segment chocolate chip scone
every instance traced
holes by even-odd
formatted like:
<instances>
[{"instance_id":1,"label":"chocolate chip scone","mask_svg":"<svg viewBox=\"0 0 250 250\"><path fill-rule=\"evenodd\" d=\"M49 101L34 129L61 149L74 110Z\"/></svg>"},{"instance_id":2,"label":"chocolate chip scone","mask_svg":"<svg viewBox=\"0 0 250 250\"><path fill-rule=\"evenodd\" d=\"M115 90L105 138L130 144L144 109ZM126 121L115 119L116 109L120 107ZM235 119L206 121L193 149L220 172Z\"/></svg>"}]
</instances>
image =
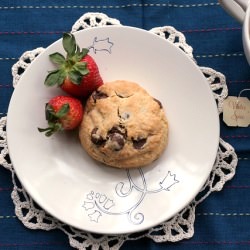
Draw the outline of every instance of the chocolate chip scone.
<instances>
[{"instance_id":1,"label":"chocolate chip scone","mask_svg":"<svg viewBox=\"0 0 250 250\"><path fill-rule=\"evenodd\" d=\"M167 145L168 133L168 123L161 103L148 94L145 90L136 83L121 80L107 83L97 89L89 98L86 104L84 117L80 126L79 135L82 146L90 156L97 160L110 166L121 168L130 168L141 167L149 164L158 158L162 153Z\"/></svg>"}]
</instances>

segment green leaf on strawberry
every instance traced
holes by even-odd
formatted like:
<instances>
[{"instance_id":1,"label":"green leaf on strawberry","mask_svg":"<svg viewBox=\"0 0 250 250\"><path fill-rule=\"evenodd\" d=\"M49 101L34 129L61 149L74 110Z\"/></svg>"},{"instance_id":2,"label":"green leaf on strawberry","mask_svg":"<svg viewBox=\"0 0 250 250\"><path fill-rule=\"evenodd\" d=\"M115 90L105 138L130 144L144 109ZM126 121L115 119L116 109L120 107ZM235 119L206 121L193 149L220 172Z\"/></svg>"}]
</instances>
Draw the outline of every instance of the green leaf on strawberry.
<instances>
[{"instance_id":1,"label":"green leaf on strawberry","mask_svg":"<svg viewBox=\"0 0 250 250\"><path fill-rule=\"evenodd\" d=\"M79 71L73 70L69 72L68 75L70 79L74 84L79 85L81 84L82 77L81 73L77 72Z\"/></svg>"},{"instance_id":2,"label":"green leaf on strawberry","mask_svg":"<svg viewBox=\"0 0 250 250\"><path fill-rule=\"evenodd\" d=\"M63 104L59 110L55 113L55 117L59 119L64 118L62 117L66 116L69 111L70 107L68 103L64 103L66 104Z\"/></svg>"},{"instance_id":3,"label":"green leaf on strawberry","mask_svg":"<svg viewBox=\"0 0 250 250\"><path fill-rule=\"evenodd\" d=\"M51 71L50 71L45 80L45 85L48 86L52 86L56 85L60 86L63 82L65 78L67 75L67 74L64 70L60 69L55 70Z\"/></svg>"},{"instance_id":4,"label":"green leaf on strawberry","mask_svg":"<svg viewBox=\"0 0 250 250\"><path fill-rule=\"evenodd\" d=\"M51 61L56 64L59 65L63 65L65 62L65 57L61 54L57 52L54 53L50 55L49 56Z\"/></svg>"},{"instance_id":5,"label":"green leaf on strawberry","mask_svg":"<svg viewBox=\"0 0 250 250\"><path fill-rule=\"evenodd\" d=\"M72 34L68 33L64 33L63 36L63 47L67 54L67 57L70 58L74 56L76 51L78 50L75 38Z\"/></svg>"},{"instance_id":6,"label":"green leaf on strawberry","mask_svg":"<svg viewBox=\"0 0 250 250\"><path fill-rule=\"evenodd\" d=\"M77 62L73 67L73 69L77 71L81 74L83 75L87 75L89 72L88 68L87 67L86 68L87 64L86 62Z\"/></svg>"}]
</instances>

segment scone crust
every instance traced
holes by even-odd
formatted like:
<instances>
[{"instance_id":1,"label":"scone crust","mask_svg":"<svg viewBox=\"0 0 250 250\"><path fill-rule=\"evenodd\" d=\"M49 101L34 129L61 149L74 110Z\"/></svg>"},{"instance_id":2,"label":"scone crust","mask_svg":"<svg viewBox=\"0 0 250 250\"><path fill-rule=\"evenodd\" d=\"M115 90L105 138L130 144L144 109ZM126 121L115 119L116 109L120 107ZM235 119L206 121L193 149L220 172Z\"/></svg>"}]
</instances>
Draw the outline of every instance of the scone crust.
<instances>
[{"instance_id":1,"label":"scone crust","mask_svg":"<svg viewBox=\"0 0 250 250\"><path fill-rule=\"evenodd\" d=\"M136 83L123 80L117 80L117 81L105 83L89 97L85 107L85 113L79 131L79 135L82 146L92 158L105 164L113 167L122 168L133 168L146 166L158 158L163 152L167 145L168 137L168 124L166 116L162 106L160 102L148 94L146 90Z\"/></svg>"}]
</instances>

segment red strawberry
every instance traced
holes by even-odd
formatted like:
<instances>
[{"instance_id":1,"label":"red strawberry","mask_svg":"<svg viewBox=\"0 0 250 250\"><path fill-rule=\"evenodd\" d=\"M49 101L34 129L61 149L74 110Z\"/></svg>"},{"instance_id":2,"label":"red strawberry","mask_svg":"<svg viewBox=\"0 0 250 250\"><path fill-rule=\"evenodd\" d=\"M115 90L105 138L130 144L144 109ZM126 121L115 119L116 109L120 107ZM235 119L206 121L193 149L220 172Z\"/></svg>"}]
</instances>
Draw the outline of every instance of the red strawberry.
<instances>
[{"instance_id":1,"label":"red strawberry","mask_svg":"<svg viewBox=\"0 0 250 250\"><path fill-rule=\"evenodd\" d=\"M51 99L45 106L45 111L46 119L48 122L48 127L46 128L38 128L39 132L46 132L45 134L46 136L50 136L54 133L58 131L67 130L72 130L78 127L80 124L82 120L83 114L83 107L81 102L77 99L72 97L66 96L56 96Z\"/></svg>"},{"instance_id":2,"label":"red strawberry","mask_svg":"<svg viewBox=\"0 0 250 250\"><path fill-rule=\"evenodd\" d=\"M67 53L66 58L61 54L57 52L50 55L51 61L57 65L58 65L58 69L51 71L47 76L45 80L45 85L50 86L56 85L61 87L64 91L71 95L78 97L87 97L96 89L104 83L100 75L98 67L93 58L88 54L89 50L84 47L80 52L80 49L76 42L74 35L66 32L63 36L63 45L64 49Z\"/></svg>"}]
</instances>

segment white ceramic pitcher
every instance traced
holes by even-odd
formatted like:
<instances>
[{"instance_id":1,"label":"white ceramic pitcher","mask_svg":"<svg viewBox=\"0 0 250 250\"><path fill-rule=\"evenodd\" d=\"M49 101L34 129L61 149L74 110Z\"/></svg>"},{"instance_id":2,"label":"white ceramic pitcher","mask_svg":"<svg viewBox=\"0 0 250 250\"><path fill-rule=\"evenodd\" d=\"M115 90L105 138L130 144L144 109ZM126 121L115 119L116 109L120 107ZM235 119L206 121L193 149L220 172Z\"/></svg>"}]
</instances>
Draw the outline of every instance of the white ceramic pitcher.
<instances>
[{"instance_id":1,"label":"white ceramic pitcher","mask_svg":"<svg viewBox=\"0 0 250 250\"><path fill-rule=\"evenodd\" d=\"M242 36L244 51L249 64L250 64L250 0L219 0L219 2L224 9L232 16L241 23L243 24L242 32Z\"/></svg>"}]
</instances>

